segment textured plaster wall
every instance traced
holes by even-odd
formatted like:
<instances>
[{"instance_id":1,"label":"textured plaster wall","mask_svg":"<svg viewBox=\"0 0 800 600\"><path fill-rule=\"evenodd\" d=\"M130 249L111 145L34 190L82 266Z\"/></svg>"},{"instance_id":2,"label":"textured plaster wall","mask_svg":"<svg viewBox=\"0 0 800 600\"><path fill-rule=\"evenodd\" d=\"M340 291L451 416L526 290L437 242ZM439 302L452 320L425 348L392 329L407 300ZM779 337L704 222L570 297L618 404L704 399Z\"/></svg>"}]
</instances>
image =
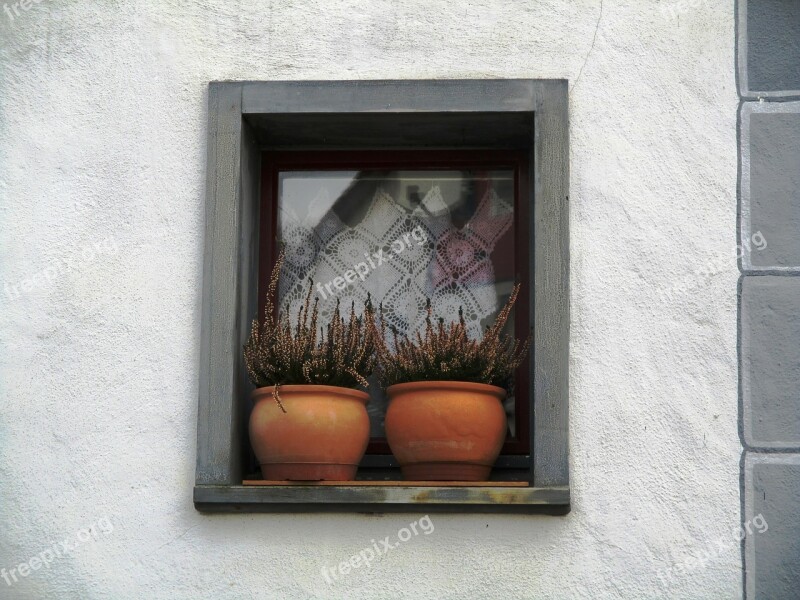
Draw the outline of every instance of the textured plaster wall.
<instances>
[{"instance_id":1,"label":"textured plaster wall","mask_svg":"<svg viewBox=\"0 0 800 600\"><path fill-rule=\"evenodd\" d=\"M624 0L433 2L429 1L119 2L44 0L12 17L0 12L0 416L0 568L10 569L105 517L113 528L9 586L0 578L2 598L539 598L738 598L742 592L740 549L732 534L740 519L736 365L736 106L733 3ZM207 82L225 79L454 78L563 77L571 81L571 466L574 504L569 517L433 515L434 533L410 539L385 557L329 586L319 569L337 563L416 519L409 515L200 515L190 502L194 473L204 189ZM714 548L721 539L728 547L711 561L663 584L656 573Z\"/></svg>"}]
</instances>

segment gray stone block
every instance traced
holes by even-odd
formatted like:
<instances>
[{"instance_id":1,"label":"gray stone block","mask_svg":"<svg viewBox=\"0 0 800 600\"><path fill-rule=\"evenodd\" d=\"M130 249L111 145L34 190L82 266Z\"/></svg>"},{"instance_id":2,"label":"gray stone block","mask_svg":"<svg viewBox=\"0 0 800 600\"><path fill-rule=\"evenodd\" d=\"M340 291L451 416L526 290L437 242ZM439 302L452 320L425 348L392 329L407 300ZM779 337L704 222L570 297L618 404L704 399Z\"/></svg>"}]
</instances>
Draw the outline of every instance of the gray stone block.
<instances>
[{"instance_id":1,"label":"gray stone block","mask_svg":"<svg viewBox=\"0 0 800 600\"><path fill-rule=\"evenodd\" d=\"M751 92L772 92L800 90L800 3L796 0L750 0L745 2L747 9L740 12L740 29L744 24L746 33L746 49L740 46L739 51L746 53L745 59L747 71L747 90Z\"/></svg>"},{"instance_id":2,"label":"gray stone block","mask_svg":"<svg viewBox=\"0 0 800 600\"><path fill-rule=\"evenodd\" d=\"M747 453L745 460L745 514L740 535L744 537L745 549L745 583L748 600L797 600L800 596L800 496L800 455L760 454Z\"/></svg>"},{"instance_id":3,"label":"gray stone block","mask_svg":"<svg viewBox=\"0 0 800 600\"><path fill-rule=\"evenodd\" d=\"M745 442L749 447L800 449L800 276L745 276L742 283L741 310L741 367Z\"/></svg>"},{"instance_id":4,"label":"gray stone block","mask_svg":"<svg viewBox=\"0 0 800 600\"><path fill-rule=\"evenodd\" d=\"M742 207L741 234L742 246L741 251L744 270L787 270L800 272L800 102L778 103L746 103L742 110Z\"/></svg>"}]
</instances>

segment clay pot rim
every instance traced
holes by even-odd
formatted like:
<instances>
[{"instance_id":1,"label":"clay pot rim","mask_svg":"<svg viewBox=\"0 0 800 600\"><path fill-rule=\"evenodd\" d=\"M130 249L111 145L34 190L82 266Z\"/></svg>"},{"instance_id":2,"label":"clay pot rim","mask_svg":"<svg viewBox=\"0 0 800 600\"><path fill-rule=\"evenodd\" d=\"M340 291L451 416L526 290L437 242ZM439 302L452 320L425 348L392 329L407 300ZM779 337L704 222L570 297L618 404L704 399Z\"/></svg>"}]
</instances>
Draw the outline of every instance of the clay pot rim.
<instances>
[{"instance_id":1,"label":"clay pot rim","mask_svg":"<svg viewBox=\"0 0 800 600\"><path fill-rule=\"evenodd\" d=\"M326 394L324 395L343 397L349 399L361 400L365 405L370 398L369 393L356 389L337 386L310 384L289 384L279 386L279 394L290 394L294 392ZM251 395L253 400L257 401L272 397L275 386L267 386L254 389Z\"/></svg>"},{"instance_id":2,"label":"clay pot rim","mask_svg":"<svg viewBox=\"0 0 800 600\"><path fill-rule=\"evenodd\" d=\"M428 389L439 390L460 391L483 392L494 396L501 401L505 399L507 395L506 389L500 387L488 384L482 383L459 381L434 380L436 381L418 381L395 384L388 387L387 392L390 396L396 393L418 391L422 391Z\"/></svg>"}]
</instances>

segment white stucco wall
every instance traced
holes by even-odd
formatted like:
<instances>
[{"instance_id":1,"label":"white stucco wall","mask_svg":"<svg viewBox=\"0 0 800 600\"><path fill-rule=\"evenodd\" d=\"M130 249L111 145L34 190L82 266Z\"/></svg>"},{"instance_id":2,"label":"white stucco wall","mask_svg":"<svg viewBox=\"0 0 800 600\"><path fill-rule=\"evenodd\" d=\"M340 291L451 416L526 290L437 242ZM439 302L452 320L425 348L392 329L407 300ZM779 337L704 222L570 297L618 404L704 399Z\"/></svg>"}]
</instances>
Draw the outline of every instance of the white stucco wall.
<instances>
[{"instance_id":1,"label":"white stucco wall","mask_svg":"<svg viewBox=\"0 0 800 600\"><path fill-rule=\"evenodd\" d=\"M120 2L44 0L12 17L0 12L0 335L0 568L11 569L106 517L113 528L9 586L0 578L1 598L490 598L741 598L741 561L734 532L739 520L739 440L737 432L735 215L736 211L736 107L733 2L604 0L580 0L435 2L419 0L229 2L225 0ZM571 87L571 460L574 506L569 516L432 515L435 532L413 538L383 558L329 586L319 573L418 518L411 515L201 515L191 505L194 475L205 163L207 83L211 80L442 78L568 77ZM664 570L704 551L720 555L662 586L656 569ZM712 260L712 275L694 274Z\"/></svg>"}]
</instances>

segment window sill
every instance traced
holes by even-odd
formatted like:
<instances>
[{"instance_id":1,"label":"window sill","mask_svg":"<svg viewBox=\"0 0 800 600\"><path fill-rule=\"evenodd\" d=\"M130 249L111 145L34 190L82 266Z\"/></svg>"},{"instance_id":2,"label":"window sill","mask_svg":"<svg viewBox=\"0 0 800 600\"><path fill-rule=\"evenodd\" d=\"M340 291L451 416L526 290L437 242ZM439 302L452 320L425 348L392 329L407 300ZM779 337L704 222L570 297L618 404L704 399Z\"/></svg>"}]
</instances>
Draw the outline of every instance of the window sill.
<instances>
[{"instance_id":1,"label":"window sill","mask_svg":"<svg viewBox=\"0 0 800 600\"><path fill-rule=\"evenodd\" d=\"M519 482L491 482L479 484L468 484L460 482L359 482L343 482L339 485L263 483L256 485L199 485L194 487L194 502L196 509L203 512L338 512L378 513L393 512L434 512L519 513L563 515L570 511L570 488L561 486L545 487L520 486Z\"/></svg>"}]
</instances>

